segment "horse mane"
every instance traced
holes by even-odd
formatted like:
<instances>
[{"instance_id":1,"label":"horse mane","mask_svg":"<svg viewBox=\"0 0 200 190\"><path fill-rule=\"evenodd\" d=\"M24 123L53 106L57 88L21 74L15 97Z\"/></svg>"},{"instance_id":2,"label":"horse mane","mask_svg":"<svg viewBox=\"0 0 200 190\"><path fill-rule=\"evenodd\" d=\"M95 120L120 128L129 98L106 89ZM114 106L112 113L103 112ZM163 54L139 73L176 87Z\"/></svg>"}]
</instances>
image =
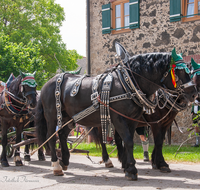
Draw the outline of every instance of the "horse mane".
<instances>
[{"instance_id":1,"label":"horse mane","mask_svg":"<svg viewBox=\"0 0 200 190\"><path fill-rule=\"evenodd\" d=\"M171 62L171 53L163 53L157 52L159 53L151 53L136 55L132 57L129 59L131 70L137 73L141 73L141 71L144 71L148 73L154 72L159 72L163 70L166 70L166 67L169 67L169 63ZM155 74L157 73L153 73Z\"/></svg>"},{"instance_id":2,"label":"horse mane","mask_svg":"<svg viewBox=\"0 0 200 190\"><path fill-rule=\"evenodd\" d=\"M19 86L21 82L22 77L20 75L12 81L10 85L9 91L16 95L19 95Z\"/></svg>"}]
</instances>

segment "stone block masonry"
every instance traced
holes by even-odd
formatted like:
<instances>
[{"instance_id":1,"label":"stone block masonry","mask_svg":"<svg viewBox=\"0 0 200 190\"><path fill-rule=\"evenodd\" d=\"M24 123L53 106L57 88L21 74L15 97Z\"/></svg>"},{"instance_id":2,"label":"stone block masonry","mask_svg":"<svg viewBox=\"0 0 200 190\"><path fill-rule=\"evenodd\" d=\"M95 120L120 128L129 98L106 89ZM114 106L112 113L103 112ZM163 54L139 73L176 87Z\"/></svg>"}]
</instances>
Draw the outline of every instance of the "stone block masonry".
<instances>
[{"instance_id":1,"label":"stone block masonry","mask_svg":"<svg viewBox=\"0 0 200 190\"><path fill-rule=\"evenodd\" d=\"M195 60L195 61L200 63L200 20L189 22L184 22L180 21L176 22L170 22L170 0L140 0L140 28L130 30L130 32L118 34L102 34L102 13L101 9L103 5L113 1L114 0L90 0L90 46L91 74L96 75L117 64L115 56L116 53L114 45L116 41L120 42L127 50L132 55L154 52L171 52L175 46L177 53L183 53L185 61L189 62L192 56ZM176 119L180 127L185 131L192 125L192 119L190 113L191 109L190 107L177 115ZM172 143L180 143L187 138L188 133L180 134L174 124L172 126Z\"/></svg>"}]
</instances>

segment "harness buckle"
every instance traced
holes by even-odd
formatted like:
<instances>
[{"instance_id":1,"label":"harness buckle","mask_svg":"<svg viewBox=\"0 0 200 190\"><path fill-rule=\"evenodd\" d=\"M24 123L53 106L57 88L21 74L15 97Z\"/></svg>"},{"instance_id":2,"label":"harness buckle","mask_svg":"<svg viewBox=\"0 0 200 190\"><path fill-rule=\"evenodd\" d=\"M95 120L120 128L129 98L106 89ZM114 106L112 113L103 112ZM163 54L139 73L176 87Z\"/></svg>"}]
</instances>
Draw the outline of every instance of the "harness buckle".
<instances>
[{"instance_id":1,"label":"harness buckle","mask_svg":"<svg viewBox=\"0 0 200 190\"><path fill-rule=\"evenodd\" d=\"M96 100L98 96L98 92L94 92L96 93L91 94L91 101L95 100L95 98Z\"/></svg>"},{"instance_id":2,"label":"harness buckle","mask_svg":"<svg viewBox=\"0 0 200 190\"><path fill-rule=\"evenodd\" d=\"M165 72L160 82L162 83L167 76L168 74L168 72Z\"/></svg>"}]
</instances>

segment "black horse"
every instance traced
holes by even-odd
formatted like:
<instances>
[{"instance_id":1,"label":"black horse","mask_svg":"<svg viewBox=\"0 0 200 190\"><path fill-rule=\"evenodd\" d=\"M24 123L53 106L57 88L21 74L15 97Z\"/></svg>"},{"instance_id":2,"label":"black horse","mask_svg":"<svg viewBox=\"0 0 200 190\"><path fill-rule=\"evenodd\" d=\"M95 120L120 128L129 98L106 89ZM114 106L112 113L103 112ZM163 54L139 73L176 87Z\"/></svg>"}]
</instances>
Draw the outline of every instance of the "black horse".
<instances>
[{"instance_id":1,"label":"black horse","mask_svg":"<svg viewBox=\"0 0 200 190\"><path fill-rule=\"evenodd\" d=\"M170 74L167 74L171 71L172 65L176 66L177 55L174 49L174 53L156 53L139 55L131 57L125 65L112 69L109 73L108 71L101 75L98 85L101 87L105 77L109 74L113 76L112 87L110 93L111 98L127 93L124 87L129 85L121 82L122 78L121 76L124 75L130 79L130 76L134 77L129 83L135 83L140 90L141 96L138 93L138 97L135 97L135 92L131 91L131 95L128 99L113 102L108 105L118 111L118 113L112 111L110 114L111 120L116 130L124 142L126 149L127 157L125 169L125 175L128 179L137 180L137 170L135 167L135 161L133 155L133 135L139 119L143 113L143 106L146 107L145 101L152 105L148 99L163 85L165 86L165 91L169 89L178 93L183 93L187 100L193 101L197 94L196 90L193 85L185 89L184 84L190 82L189 74L185 72L185 69L176 69L175 72L178 79L182 84L175 88L172 82L172 78ZM79 75L64 74L62 83L60 89L60 99L62 111L62 121L63 123L68 121L78 113L86 109L92 105L91 98L93 82L94 77L87 77L83 79L78 93L74 97L70 96L71 91L77 79L81 80L81 76ZM49 138L55 131L57 123L57 117L57 108L55 96L55 90L57 87L57 81L60 81L60 76L56 75L44 85L41 91L41 95L37 105L35 121L38 133L38 138L42 143L46 138L46 134ZM66 143L66 139L74 123L70 123L68 126L59 131L59 136L61 145L62 157L62 166L68 166L69 162L69 151ZM97 110L88 116L77 122L88 127L101 127L100 111L97 107ZM56 155L55 146L55 138L51 138L49 142L54 169L54 175L63 175L62 168L59 163ZM96 100L100 101L97 96L92 96L92 101ZM118 115L119 111L124 116ZM100 87L97 93L101 93ZM140 102L142 102L142 107Z\"/></svg>"},{"instance_id":2,"label":"black horse","mask_svg":"<svg viewBox=\"0 0 200 190\"><path fill-rule=\"evenodd\" d=\"M36 105L36 83L34 78L35 74L25 73L21 72L19 76L11 81L12 80L8 80L7 85L0 98L0 102L1 106L0 111L1 124L2 138L2 147L3 147L1 155L1 164L4 168L9 166L6 156L7 134L7 132L8 128L13 127L17 128L16 129L16 143L22 142L21 141L21 134L23 130L23 126L28 122L30 117L31 117L31 112L30 114L29 109L34 108ZM16 166L20 166L23 165L20 158L19 148L15 150L14 159ZM11 77L9 79L13 77L11 74Z\"/></svg>"},{"instance_id":3,"label":"black horse","mask_svg":"<svg viewBox=\"0 0 200 190\"><path fill-rule=\"evenodd\" d=\"M156 112L150 115L144 114L143 115L141 119L140 118L141 122L147 121L146 122L150 123L151 129L153 134L154 142L154 148L152 153L152 157L151 161L153 170L154 169L160 169L161 172L171 172L171 171L163 156L162 151L163 144L166 132L170 127L175 118L179 111L181 111L187 108L187 105L182 101L184 97L180 96L180 98L176 101L178 102L173 102L171 103L175 103L173 108L172 109L172 104L167 103L162 109L158 107L156 107L155 111ZM102 139L102 135L101 131L94 129L93 130L91 134L95 140L96 143L101 144L102 148L102 158L104 162L106 167L111 167L113 166L106 149L106 147ZM122 144L122 140L116 130L115 135L115 139L118 150L118 155L119 161L123 162L122 163L122 167L124 168L125 167L126 159L126 152L123 145ZM198 92L200 92L200 74L199 69L200 71L200 64L195 63L193 59L192 61L192 68L193 66L192 72L194 77L192 77L194 82L196 85ZM139 123L137 127L141 127L145 124ZM164 99L163 101L162 98L160 103L163 106ZM152 123L155 121L161 121L157 123ZM200 100L200 96L197 96L197 99ZM197 75L195 72L199 72ZM173 97L173 99L177 97Z\"/></svg>"},{"instance_id":4,"label":"black horse","mask_svg":"<svg viewBox=\"0 0 200 190\"><path fill-rule=\"evenodd\" d=\"M146 121L152 124L150 124L153 135L154 141L154 148L151 156L152 158L151 162L152 164L152 168L155 169L160 169L161 172L171 172L171 171L163 156L162 151L163 144L166 132L170 127L175 118L179 111L181 111L188 107L187 106L186 104L185 106L181 98L184 98L180 96L173 108L172 107L168 102L165 107L161 109L158 107L156 107L155 111L156 112L151 115L149 115L143 114L143 118L142 116L141 121ZM122 166L124 165L123 162L125 163L126 162L126 158L124 156L123 152L125 151L123 148L121 140L118 134L116 134L116 138L119 154L118 153L119 160L123 161L122 162ZM200 91L200 75L194 73L199 72L199 69L193 69L193 76L194 74L193 80L197 88L198 92ZM140 123L139 122L138 127L142 126L144 125ZM155 121L161 121L158 123L152 123ZM196 64L193 59L192 65ZM196 68L200 68L200 66L196 66ZM195 98L199 99L199 95ZM178 104L178 108L176 108L176 104Z\"/></svg>"}]
</instances>

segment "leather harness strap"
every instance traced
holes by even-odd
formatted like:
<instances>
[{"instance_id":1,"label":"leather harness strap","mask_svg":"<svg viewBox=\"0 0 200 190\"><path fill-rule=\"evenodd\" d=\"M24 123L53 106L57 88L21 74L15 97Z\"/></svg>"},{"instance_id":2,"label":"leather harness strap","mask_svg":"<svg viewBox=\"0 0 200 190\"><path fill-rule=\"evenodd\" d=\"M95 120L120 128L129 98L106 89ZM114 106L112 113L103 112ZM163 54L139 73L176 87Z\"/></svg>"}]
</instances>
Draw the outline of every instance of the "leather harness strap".
<instances>
[{"instance_id":1,"label":"leather harness strap","mask_svg":"<svg viewBox=\"0 0 200 190\"><path fill-rule=\"evenodd\" d=\"M107 143L107 136L108 126L111 126L111 120L110 115L109 104L109 100L110 94L112 83L113 77L111 73L109 73L105 78L102 84L101 99L104 103L105 104L100 104L100 115L101 119L102 133L103 143ZM113 136L114 136L113 133L112 127L111 127L111 131Z\"/></svg>"},{"instance_id":2,"label":"leather harness strap","mask_svg":"<svg viewBox=\"0 0 200 190\"><path fill-rule=\"evenodd\" d=\"M61 73L61 74L57 76L56 82L55 97L56 101L57 117L57 125L59 129L62 127L62 119L61 104L60 96L61 94L61 86L63 79L63 75L64 77L65 73Z\"/></svg>"}]
</instances>

